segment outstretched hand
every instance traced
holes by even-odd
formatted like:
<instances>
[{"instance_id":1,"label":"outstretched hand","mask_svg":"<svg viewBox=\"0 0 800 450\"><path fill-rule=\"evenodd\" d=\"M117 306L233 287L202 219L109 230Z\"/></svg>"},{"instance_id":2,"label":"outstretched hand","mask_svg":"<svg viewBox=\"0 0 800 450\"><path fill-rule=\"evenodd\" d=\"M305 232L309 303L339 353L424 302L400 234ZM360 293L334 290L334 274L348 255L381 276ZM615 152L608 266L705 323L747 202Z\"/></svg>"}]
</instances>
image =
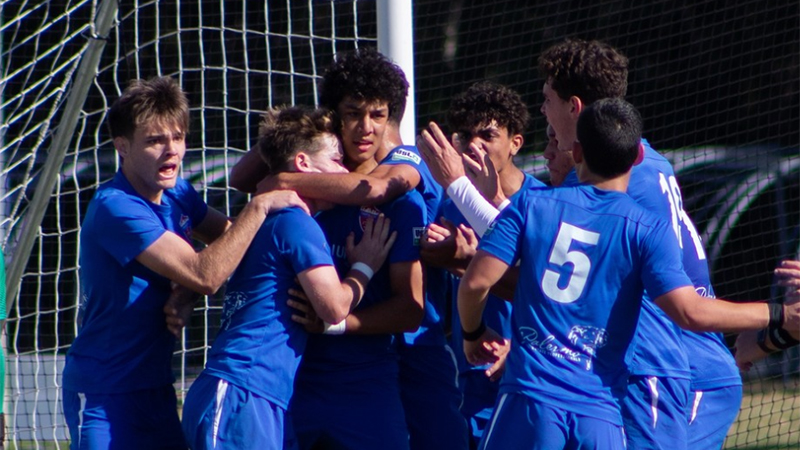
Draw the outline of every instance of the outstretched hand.
<instances>
[{"instance_id":1,"label":"outstretched hand","mask_svg":"<svg viewBox=\"0 0 800 450\"><path fill-rule=\"evenodd\" d=\"M498 207L506 198L501 187L497 170L485 149L475 143L470 143L462 152L465 157L463 159L466 170L466 175L487 201Z\"/></svg>"}]
</instances>

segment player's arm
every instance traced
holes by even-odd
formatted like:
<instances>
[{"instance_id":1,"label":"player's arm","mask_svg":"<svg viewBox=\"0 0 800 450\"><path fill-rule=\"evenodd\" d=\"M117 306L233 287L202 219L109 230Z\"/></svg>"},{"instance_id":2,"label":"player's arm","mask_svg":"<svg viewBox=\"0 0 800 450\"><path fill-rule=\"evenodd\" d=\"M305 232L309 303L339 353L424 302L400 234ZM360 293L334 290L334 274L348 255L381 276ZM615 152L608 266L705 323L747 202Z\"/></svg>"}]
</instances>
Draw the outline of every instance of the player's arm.
<instances>
[{"instance_id":1,"label":"player's arm","mask_svg":"<svg viewBox=\"0 0 800 450\"><path fill-rule=\"evenodd\" d=\"M735 303L719 299L708 299L697 294L693 287L685 286L670 291L656 298L655 302L660 307L681 327L688 330L698 332L736 332L746 330L756 330L772 326L778 326L788 331L800 327L800 302L790 305L771 304L763 302Z\"/></svg>"},{"instance_id":2,"label":"player's arm","mask_svg":"<svg viewBox=\"0 0 800 450\"><path fill-rule=\"evenodd\" d=\"M380 334L412 332L418 329L424 315L423 272L421 264L418 260L389 264L392 294L390 298L367 308L357 310L346 317L346 334Z\"/></svg>"},{"instance_id":3,"label":"player's arm","mask_svg":"<svg viewBox=\"0 0 800 450\"><path fill-rule=\"evenodd\" d=\"M483 313L487 296L492 286L496 284L506 272L509 267L507 263L485 251L479 250L474 257L459 285L457 302L460 324L464 338L464 351L468 361L474 365L498 362L498 350L505 345L505 340L492 330L486 327L483 318ZM498 369L493 367L492 372Z\"/></svg>"},{"instance_id":4,"label":"player's arm","mask_svg":"<svg viewBox=\"0 0 800 450\"><path fill-rule=\"evenodd\" d=\"M396 232L390 233L390 220L381 215L374 223L371 219L367 222L364 234L358 245L354 245L352 233L347 239L347 252L355 262L345 278L341 282L334 266L330 265L313 267L298 273L298 279L305 295L317 317L329 324L337 324L346 318L357 305L363 296L367 285L373 274L381 268L397 236Z\"/></svg>"},{"instance_id":5,"label":"player's arm","mask_svg":"<svg viewBox=\"0 0 800 450\"><path fill-rule=\"evenodd\" d=\"M192 237L202 242L207 245L212 243L218 238L223 235L232 224L229 218L216 209L209 207L205 216L201 222L192 229Z\"/></svg>"},{"instance_id":6,"label":"player's arm","mask_svg":"<svg viewBox=\"0 0 800 450\"><path fill-rule=\"evenodd\" d=\"M270 210L292 206L307 207L293 191L278 191L257 195L247 204L233 225L221 236L200 252L196 252L192 246L175 233L167 231L146 248L136 259L145 266L178 284L201 294L212 294L217 291L237 266Z\"/></svg>"},{"instance_id":7,"label":"player's arm","mask_svg":"<svg viewBox=\"0 0 800 450\"><path fill-rule=\"evenodd\" d=\"M229 184L238 190L248 193L256 193L258 184L263 180L267 173L267 166L256 149L253 147L237 162L231 170L229 178Z\"/></svg>"},{"instance_id":8,"label":"player's arm","mask_svg":"<svg viewBox=\"0 0 800 450\"><path fill-rule=\"evenodd\" d=\"M277 189L287 189L296 191L300 196L324 200L338 204L350 205L373 206L382 204L399 197L417 186L420 181L419 172L408 164L398 164L396 165L380 165L368 175L355 173L341 174L309 173L300 173L284 172L266 178L261 187L268 190Z\"/></svg>"}]
</instances>

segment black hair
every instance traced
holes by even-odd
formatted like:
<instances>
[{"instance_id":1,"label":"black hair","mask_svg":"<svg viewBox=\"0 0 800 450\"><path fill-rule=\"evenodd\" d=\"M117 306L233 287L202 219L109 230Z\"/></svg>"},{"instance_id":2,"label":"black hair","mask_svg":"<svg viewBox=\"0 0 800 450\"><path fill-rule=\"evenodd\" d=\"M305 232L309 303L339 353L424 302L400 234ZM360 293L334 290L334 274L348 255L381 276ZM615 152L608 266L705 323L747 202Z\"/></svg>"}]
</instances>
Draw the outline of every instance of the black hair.
<instances>
[{"instance_id":1,"label":"black hair","mask_svg":"<svg viewBox=\"0 0 800 450\"><path fill-rule=\"evenodd\" d=\"M630 170L633 164L638 157L642 131L642 119L635 107L621 98L601 99L590 105L581 112L577 124L577 138L583 150L583 157L591 172L604 178L611 178L621 175Z\"/></svg>"}]
</instances>

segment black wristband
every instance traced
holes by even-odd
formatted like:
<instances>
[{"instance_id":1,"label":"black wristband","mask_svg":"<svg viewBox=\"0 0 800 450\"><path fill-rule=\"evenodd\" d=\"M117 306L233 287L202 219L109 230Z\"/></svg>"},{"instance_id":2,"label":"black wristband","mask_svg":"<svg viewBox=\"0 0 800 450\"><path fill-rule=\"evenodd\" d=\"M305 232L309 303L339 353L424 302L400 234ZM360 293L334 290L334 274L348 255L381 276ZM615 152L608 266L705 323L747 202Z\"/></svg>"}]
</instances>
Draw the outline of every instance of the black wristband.
<instances>
[{"instance_id":1,"label":"black wristband","mask_svg":"<svg viewBox=\"0 0 800 450\"><path fill-rule=\"evenodd\" d=\"M471 332L468 332L462 328L462 336L463 340L471 342L479 339L483 335L487 328L486 324L482 319L477 329Z\"/></svg>"},{"instance_id":2,"label":"black wristband","mask_svg":"<svg viewBox=\"0 0 800 450\"><path fill-rule=\"evenodd\" d=\"M791 336L789 332L780 327L774 327L770 326L767 330L767 335L769 336L770 342L776 349L784 350L799 344L799 341Z\"/></svg>"},{"instance_id":3,"label":"black wristband","mask_svg":"<svg viewBox=\"0 0 800 450\"><path fill-rule=\"evenodd\" d=\"M778 350L770 348L766 344L768 333L768 328L765 328L758 331L757 336L756 343L761 350L768 354L776 352Z\"/></svg>"},{"instance_id":4,"label":"black wristband","mask_svg":"<svg viewBox=\"0 0 800 450\"><path fill-rule=\"evenodd\" d=\"M778 302L768 302L767 304L769 308L769 321L768 328L782 328L784 321L784 315L783 304Z\"/></svg>"}]
</instances>

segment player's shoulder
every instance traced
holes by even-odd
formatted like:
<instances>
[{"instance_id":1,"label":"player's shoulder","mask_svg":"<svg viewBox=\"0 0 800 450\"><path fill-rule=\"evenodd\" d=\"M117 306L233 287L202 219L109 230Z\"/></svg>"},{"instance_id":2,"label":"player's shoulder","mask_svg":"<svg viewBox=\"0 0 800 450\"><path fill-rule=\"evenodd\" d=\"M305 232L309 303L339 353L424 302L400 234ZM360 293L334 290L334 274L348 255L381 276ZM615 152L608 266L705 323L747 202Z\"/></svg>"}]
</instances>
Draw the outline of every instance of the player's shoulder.
<instances>
[{"instance_id":1,"label":"player's shoulder","mask_svg":"<svg viewBox=\"0 0 800 450\"><path fill-rule=\"evenodd\" d=\"M654 149L646 139L642 139L642 143L644 147L644 157L641 163L633 168L631 177L634 178L638 175L644 175L655 172L664 174L667 176L674 175L674 171L670 162L664 155Z\"/></svg>"}]
</instances>

